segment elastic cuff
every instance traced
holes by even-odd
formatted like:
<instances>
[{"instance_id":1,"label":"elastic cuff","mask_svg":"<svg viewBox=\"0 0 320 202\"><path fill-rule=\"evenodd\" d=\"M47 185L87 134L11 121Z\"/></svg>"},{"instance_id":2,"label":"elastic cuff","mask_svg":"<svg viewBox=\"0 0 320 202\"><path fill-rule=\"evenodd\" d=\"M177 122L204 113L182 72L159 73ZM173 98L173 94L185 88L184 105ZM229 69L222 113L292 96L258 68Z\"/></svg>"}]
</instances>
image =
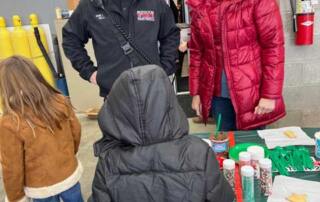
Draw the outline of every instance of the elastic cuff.
<instances>
[{"instance_id":1,"label":"elastic cuff","mask_svg":"<svg viewBox=\"0 0 320 202\"><path fill-rule=\"evenodd\" d=\"M28 198L25 196L24 197L17 201L15 202L29 202ZM8 198L7 199L7 195L5 198L5 202L10 202Z\"/></svg>"},{"instance_id":2,"label":"elastic cuff","mask_svg":"<svg viewBox=\"0 0 320 202\"><path fill-rule=\"evenodd\" d=\"M87 81L91 83L91 77L94 73L95 71L92 72L91 71L88 77L89 78L86 78Z\"/></svg>"},{"instance_id":3,"label":"elastic cuff","mask_svg":"<svg viewBox=\"0 0 320 202\"><path fill-rule=\"evenodd\" d=\"M281 96L275 95L262 94L260 98L268 99L275 100L281 98Z\"/></svg>"},{"instance_id":4,"label":"elastic cuff","mask_svg":"<svg viewBox=\"0 0 320 202\"><path fill-rule=\"evenodd\" d=\"M92 75L96 70L97 72L97 68L93 66L86 68L85 70L81 71L80 76L84 79L90 82L90 79Z\"/></svg>"},{"instance_id":5,"label":"elastic cuff","mask_svg":"<svg viewBox=\"0 0 320 202\"><path fill-rule=\"evenodd\" d=\"M195 97L193 96L198 96L200 94L197 92L190 91L190 96Z\"/></svg>"}]
</instances>

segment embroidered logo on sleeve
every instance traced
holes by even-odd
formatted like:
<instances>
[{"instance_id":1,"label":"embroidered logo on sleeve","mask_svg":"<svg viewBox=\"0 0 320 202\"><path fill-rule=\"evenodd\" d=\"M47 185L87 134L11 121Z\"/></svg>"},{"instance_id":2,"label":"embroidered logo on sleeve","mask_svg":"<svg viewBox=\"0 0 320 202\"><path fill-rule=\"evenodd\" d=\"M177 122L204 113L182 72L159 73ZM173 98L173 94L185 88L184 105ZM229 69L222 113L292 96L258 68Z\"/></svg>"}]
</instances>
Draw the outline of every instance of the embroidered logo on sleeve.
<instances>
[{"instance_id":1,"label":"embroidered logo on sleeve","mask_svg":"<svg viewBox=\"0 0 320 202\"><path fill-rule=\"evenodd\" d=\"M138 21L149 21L154 22L155 20L155 16L154 11L137 11L137 17Z\"/></svg>"}]
</instances>

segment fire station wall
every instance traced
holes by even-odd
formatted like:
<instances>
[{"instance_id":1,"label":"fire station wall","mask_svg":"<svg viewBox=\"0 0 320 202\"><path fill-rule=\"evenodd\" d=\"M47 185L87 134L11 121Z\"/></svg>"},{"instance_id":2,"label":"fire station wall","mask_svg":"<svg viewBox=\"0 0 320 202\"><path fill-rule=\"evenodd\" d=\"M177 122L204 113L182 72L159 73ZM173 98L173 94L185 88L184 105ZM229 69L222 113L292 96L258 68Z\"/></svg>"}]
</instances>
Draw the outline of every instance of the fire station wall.
<instances>
[{"instance_id":1,"label":"fire station wall","mask_svg":"<svg viewBox=\"0 0 320 202\"><path fill-rule=\"evenodd\" d=\"M29 24L29 21L28 16L33 12L39 15L40 23L46 24L50 24L51 32L54 33L55 31L54 21L55 17L55 8L58 7L63 8L67 8L67 1L65 0L0 0L0 16L4 16L6 18L8 26L12 26L12 21L11 19L13 15L20 15L22 18L23 24Z\"/></svg>"},{"instance_id":2,"label":"fire station wall","mask_svg":"<svg viewBox=\"0 0 320 202\"><path fill-rule=\"evenodd\" d=\"M283 126L296 125L306 127L319 127L320 123L320 6L316 4L314 43L312 46L295 46L295 35L293 32L293 27L291 10L289 0L280 0L280 6L284 25L286 44L286 54L285 77L284 95L287 108L287 117L275 124L275 126Z\"/></svg>"}]
</instances>

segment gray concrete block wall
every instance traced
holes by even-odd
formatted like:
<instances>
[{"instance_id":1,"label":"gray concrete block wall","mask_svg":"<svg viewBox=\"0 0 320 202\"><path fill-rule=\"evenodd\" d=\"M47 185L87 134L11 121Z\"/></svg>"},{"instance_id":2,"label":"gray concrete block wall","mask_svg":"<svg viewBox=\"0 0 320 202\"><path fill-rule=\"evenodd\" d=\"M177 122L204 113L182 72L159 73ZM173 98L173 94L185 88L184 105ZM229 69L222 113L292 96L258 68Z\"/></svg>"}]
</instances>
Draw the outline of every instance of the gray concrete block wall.
<instances>
[{"instance_id":1,"label":"gray concrete block wall","mask_svg":"<svg viewBox=\"0 0 320 202\"><path fill-rule=\"evenodd\" d=\"M285 33L286 47L285 83L284 88L284 95L287 108L287 116L273 125L273 126L278 127L296 125L304 127L320 127L320 4L315 7L316 12L314 29L314 45L310 46L295 46L295 33L293 33L291 8L290 7L290 0L280 0L280 6L284 28Z\"/></svg>"}]
</instances>

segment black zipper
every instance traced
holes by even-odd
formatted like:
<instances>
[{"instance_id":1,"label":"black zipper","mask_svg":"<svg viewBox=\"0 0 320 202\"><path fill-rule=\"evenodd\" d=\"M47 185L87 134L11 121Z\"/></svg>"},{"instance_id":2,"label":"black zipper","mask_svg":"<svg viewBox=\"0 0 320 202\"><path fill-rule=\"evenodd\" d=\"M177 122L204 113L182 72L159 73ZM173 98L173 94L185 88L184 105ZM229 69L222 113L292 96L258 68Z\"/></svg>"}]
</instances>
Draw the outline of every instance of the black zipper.
<instances>
[{"instance_id":1,"label":"black zipper","mask_svg":"<svg viewBox=\"0 0 320 202\"><path fill-rule=\"evenodd\" d=\"M134 14L136 14L132 11L134 11L134 7L136 3L136 1L134 0L131 4L128 11L129 12L128 15L128 19L129 17L128 21L129 25L128 24L129 33L129 37L134 38L135 36L135 18Z\"/></svg>"}]
</instances>

